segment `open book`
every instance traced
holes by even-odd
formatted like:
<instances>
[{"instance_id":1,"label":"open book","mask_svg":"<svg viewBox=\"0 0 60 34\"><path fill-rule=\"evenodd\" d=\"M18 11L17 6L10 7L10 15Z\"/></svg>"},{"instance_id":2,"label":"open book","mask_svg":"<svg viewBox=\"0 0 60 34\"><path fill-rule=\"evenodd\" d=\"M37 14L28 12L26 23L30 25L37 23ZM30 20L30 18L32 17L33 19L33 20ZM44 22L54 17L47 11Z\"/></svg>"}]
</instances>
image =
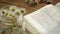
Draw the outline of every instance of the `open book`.
<instances>
[{"instance_id":1,"label":"open book","mask_svg":"<svg viewBox=\"0 0 60 34\"><path fill-rule=\"evenodd\" d=\"M60 15L58 11L53 5L50 4L50 5L48 5L32 13L25 16L24 15L25 23L26 23L26 27L32 34L60 34L59 32L60 32L59 25L58 21L55 18L57 18L58 17L60 19L59 15L60 16ZM56 31L59 31L59 32ZM56 28L56 27L58 27ZM56 30L55 30L56 29Z\"/></svg>"}]
</instances>

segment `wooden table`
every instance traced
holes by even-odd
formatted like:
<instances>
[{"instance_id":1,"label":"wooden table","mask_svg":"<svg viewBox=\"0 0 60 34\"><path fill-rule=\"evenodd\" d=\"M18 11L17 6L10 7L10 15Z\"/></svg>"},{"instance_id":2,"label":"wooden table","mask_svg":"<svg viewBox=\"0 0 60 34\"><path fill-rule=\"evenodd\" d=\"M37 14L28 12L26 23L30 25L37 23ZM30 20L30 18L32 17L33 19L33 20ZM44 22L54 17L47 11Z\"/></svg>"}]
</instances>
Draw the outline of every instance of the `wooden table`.
<instances>
[{"instance_id":1,"label":"wooden table","mask_svg":"<svg viewBox=\"0 0 60 34\"><path fill-rule=\"evenodd\" d=\"M48 4L44 3L41 3L35 6L36 7L31 7L25 3L25 0L0 0L1 4L0 2L0 7L2 7L8 5L12 5L10 4L15 5L26 8L26 12L25 15L35 11ZM52 3L55 4L60 1L60 0L52 0Z\"/></svg>"}]
</instances>

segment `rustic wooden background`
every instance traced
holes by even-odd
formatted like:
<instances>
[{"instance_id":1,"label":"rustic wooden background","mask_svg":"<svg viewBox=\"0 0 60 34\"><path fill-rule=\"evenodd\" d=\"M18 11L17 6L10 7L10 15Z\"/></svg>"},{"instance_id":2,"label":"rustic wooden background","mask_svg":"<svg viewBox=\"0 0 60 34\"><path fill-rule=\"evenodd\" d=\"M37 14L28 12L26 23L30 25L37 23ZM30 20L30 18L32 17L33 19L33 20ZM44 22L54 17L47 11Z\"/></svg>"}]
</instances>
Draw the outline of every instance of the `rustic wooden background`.
<instances>
[{"instance_id":1,"label":"rustic wooden background","mask_svg":"<svg viewBox=\"0 0 60 34\"><path fill-rule=\"evenodd\" d=\"M26 8L26 10L25 15L35 11L38 9L42 8L44 6L48 4L44 3L41 3L37 5L34 7L28 7L30 6L26 4L25 1L26 0L0 0L0 8L8 5L15 5ZM54 5L58 2L60 2L60 0L52 0L52 4L54 4ZM31 34L31 33L27 31L29 33L27 34ZM1 28L1 24L0 26ZM2 24L2 26L3 26L3 25Z\"/></svg>"},{"instance_id":2,"label":"rustic wooden background","mask_svg":"<svg viewBox=\"0 0 60 34\"><path fill-rule=\"evenodd\" d=\"M41 3L37 5L34 7L28 7L30 6L26 4L25 1L26 0L0 0L0 7L1 7L12 4L15 5L26 8L27 9L25 15L30 13L46 5L48 4L45 3ZM60 2L60 0L52 0L52 4L57 4L55 3Z\"/></svg>"}]
</instances>

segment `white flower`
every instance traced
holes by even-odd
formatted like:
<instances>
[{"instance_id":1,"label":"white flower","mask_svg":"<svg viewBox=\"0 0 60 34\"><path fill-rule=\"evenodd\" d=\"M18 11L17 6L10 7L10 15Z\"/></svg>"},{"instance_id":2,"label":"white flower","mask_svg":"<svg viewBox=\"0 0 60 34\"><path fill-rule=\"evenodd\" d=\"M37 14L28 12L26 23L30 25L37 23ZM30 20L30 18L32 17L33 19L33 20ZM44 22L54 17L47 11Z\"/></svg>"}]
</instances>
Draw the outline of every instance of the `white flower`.
<instances>
[{"instance_id":1,"label":"white flower","mask_svg":"<svg viewBox=\"0 0 60 34\"><path fill-rule=\"evenodd\" d=\"M16 11L16 10L18 7L14 5L11 5L9 8L10 10L15 11Z\"/></svg>"},{"instance_id":2,"label":"white flower","mask_svg":"<svg viewBox=\"0 0 60 34\"><path fill-rule=\"evenodd\" d=\"M3 16L7 16L8 14L8 10L6 9L2 9L1 14Z\"/></svg>"}]
</instances>

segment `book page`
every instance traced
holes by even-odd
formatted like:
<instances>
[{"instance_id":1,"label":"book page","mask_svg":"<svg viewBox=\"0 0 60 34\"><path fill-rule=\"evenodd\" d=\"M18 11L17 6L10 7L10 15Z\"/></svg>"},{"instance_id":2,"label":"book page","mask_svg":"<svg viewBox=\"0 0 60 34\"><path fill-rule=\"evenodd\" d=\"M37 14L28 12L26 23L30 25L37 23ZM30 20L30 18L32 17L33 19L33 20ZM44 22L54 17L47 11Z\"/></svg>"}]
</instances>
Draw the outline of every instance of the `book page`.
<instances>
[{"instance_id":1,"label":"book page","mask_svg":"<svg viewBox=\"0 0 60 34\"><path fill-rule=\"evenodd\" d=\"M60 2L59 2L54 6L59 9L60 9Z\"/></svg>"},{"instance_id":2,"label":"book page","mask_svg":"<svg viewBox=\"0 0 60 34\"><path fill-rule=\"evenodd\" d=\"M46 29L47 31L50 31L52 29L57 26L57 21L56 22L54 17L55 17L55 15L57 15L57 17L56 18L59 16L56 14L57 13L56 11L58 10L55 9L54 6L50 6L50 7L47 6L47 7L44 8L42 10L38 10L37 13L34 14L34 13L30 15L34 20L37 21L38 24L35 24L37 25L40 24L44 29ZM54 12L55 11L55 12ZM55 14L54 14L55 13Z\"/></svg>"},{"instance_id":3,"label":"book page","mask_svg":"<svg viewBox=\"0 0 60 34\"><path fill-rule=\"evenodd\" d=\"M37 24L36 25L39 25L44 28L46 31L48 31L50 34L53 28L54 29L53 31L55 30L56 26L58 26L58 23L57 20L56 20L58 17L60 18L59 16L59 12L57 11L57 9L55 9L55 7L53 5L48 5L26 16L27 17L27 19L25 18L28 23L30 23L29 21L30 20L32 24L32 25L35 24L35 21ZM40 30L36 26L33 26L34 27L37 28L36 30ZM33 20L30 20L30 18L28 18L29 17L33 18ZM57 16L55 20L55 16ZM27 19L29 19L28 21ZM33 21L34 20L34 22ZM39 26L38 27L39 27ZM40 31L39 32L40 32Z\"/></svg>"},{"instance_id":4,"label":"book page","mask_svg":"<svg viewBox=\"0 0 60 34\"><path fill-rule=\"evenodd\" d=\"M45 13L43 12L36 14L30 17L34 18L35 22L36 20L38 24L36 24L36 25L40 24L42 27L48 31L54 28L57 24L54 20Z\"/></svg>"}]
</instances>

